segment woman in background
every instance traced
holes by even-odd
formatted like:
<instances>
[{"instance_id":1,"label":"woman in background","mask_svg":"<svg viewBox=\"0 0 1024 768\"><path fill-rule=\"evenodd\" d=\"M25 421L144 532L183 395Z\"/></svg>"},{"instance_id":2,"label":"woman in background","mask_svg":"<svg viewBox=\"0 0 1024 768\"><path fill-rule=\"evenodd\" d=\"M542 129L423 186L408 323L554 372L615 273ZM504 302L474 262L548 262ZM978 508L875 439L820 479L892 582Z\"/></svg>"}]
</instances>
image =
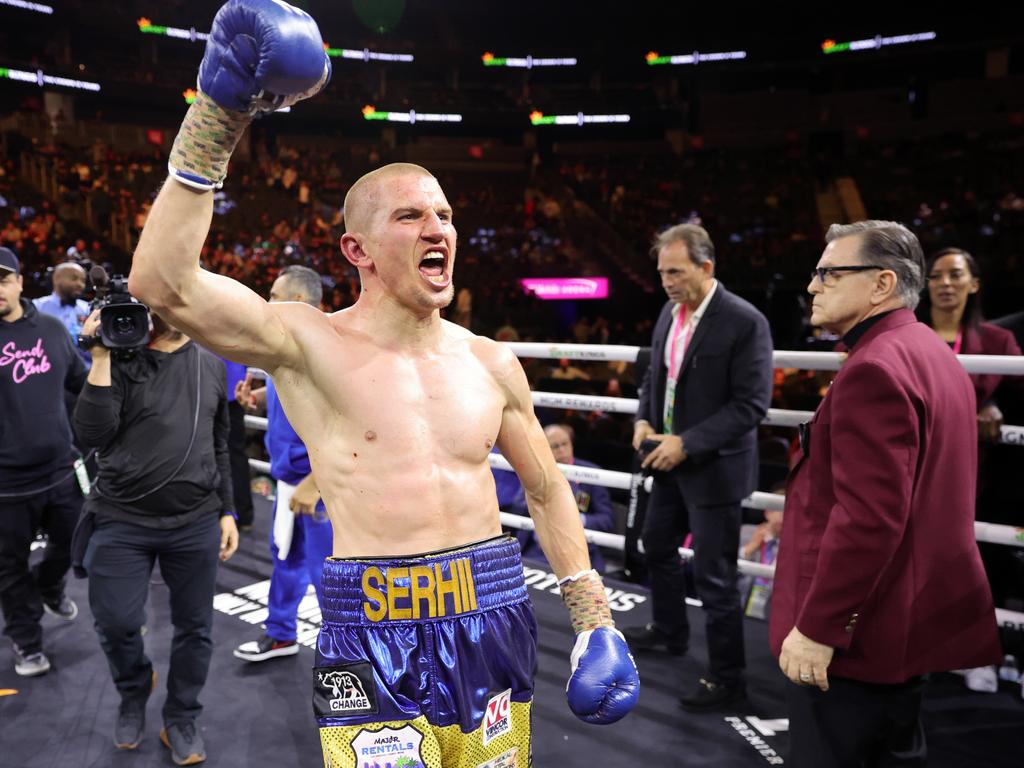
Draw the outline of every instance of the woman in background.
<instances>
[{"instance_id":1,"label":"woman in background","mask_svg":"<svg viewBox=\"0 0 1024 768\"><path fill-rule=\"evenodd\" d=\"M1021 351L1011 331L983 321L981 309L981 282L977 262L971 254L960 248L945 248L932 255L926 265L927 289L918 308L918 318L933 328L956 354L1020 355ZM1015 459L1024 458L1018 446L998 445L1003 418L1003 408L1010 399L1020 399L1024 393L1024 377L995 374L971 374L978 403L979 458L976 518L981 521L1024 527L1020 510L1011 501L1013 495L1004 492L1016 479L995 468L1001 463L999 453L1013 451ZM982 542L979 546L992 588L996 606L1005 606L1007 601L1021 598L1020 580L1016 572L1019 567L1010 547ZM975 691L994 692L998 689L998 677L994 667L966 670L967 686ZM1010 654L1021 641L1003 634L1004 647ZM1004 662L1003 676L1008 674L1009 666Z\"/></svg>"}]
</instances>

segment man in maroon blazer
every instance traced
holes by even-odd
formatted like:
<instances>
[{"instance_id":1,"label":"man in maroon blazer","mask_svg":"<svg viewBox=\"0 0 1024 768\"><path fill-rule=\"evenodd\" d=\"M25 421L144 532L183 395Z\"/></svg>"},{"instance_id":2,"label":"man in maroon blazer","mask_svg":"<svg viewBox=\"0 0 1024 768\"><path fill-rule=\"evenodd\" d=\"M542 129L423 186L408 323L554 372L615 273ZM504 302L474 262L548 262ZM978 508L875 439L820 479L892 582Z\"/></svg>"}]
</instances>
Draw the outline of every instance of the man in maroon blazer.
<instances>
[{"instance_id":1,"label":"man in maroon blazer","mask_svg":"<svg viewBox=\"0 0 1024 768\"><path fill-rule=\"evenodd\" d=\"M792 766L924 765L925 749L919 715L925 674L992 663L1001 657L991 593L982 567L973 531L977 448L976 404L972 383L946 344L912 314L924 282L922 250L914 234L893 222L866 221L832 228L807 290L813 297L811 322L840 335L850 354L811 421L801 429L801 447L788 483L770 626L770 644L791 684L788 688Z\"/></svg>"}]
</instances>

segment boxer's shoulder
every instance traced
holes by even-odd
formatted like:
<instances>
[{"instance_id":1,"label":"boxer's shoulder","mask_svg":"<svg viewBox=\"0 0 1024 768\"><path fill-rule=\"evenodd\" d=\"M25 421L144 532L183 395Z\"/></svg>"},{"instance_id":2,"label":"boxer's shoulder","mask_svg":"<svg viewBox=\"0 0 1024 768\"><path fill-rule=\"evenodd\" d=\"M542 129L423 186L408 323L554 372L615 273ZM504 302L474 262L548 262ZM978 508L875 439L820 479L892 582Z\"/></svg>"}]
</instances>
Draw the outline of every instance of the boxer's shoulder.
<instances>
[{"instance_id":1,"label":"boxer's shoulder","mask_svg":"<svg viewBox=\"0 0 1024 768\"><path fill-rule=\"evenodd\" d=\"M515 375L517 371L521 373L521 367L515 355L507 345L486 337L473 334L462 328L465 338L465 342L470 353L494 376L500 379Z\"/></svg>"}]
</instances>

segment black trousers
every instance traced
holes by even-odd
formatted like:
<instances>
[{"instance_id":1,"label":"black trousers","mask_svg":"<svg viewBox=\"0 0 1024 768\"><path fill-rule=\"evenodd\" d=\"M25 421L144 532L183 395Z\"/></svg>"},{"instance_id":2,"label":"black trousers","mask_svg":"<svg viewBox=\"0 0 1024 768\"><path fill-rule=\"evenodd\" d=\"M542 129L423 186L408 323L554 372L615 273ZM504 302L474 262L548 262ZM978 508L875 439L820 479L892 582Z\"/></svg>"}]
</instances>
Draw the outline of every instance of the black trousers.
<instances>
[{"instance_id":1,"label":"black trousers","mask_svg":"<svg viewBox=\"0 0 1024 768\"><path fill-rule=\"evenodd\" d=\"M717 683L735 683L742 677L745 666L742 607L737 586L737 561L742 511L739 503L710 506L697 505L686 500L676 473L656 474L646 513L642 538L650 580L653 620L658 630L687 643L689 632L685 601L685 582L683 566L677 551L688 533L692 533L694 554L693 568L696 590L705 610L710 675Z\"/></svg>"},{"instance_id":2,"label":"black trousers","mask_svg":"<svg viewBox=\"0 0 1024 768\"><path fill-rule=\"evenodd\" d=\"M43 601L57 603L63 594L65 577L70 565L70 546L71 536L81 510L83 499L77 480L73 473L53 488L28 497L0 498L0 600L5 622L4 633L26 653L42 651L42 631L40 620L43 614ZM40 528L48 535L48 542L41 561L31 569L29 564L31 544ZM67 474L69 470L63 469L52 477L40 481L38 486L43 487Z\"/></svg>"},{"instance_id":3,"label":"black trousers","mask_svg":"<svg viewBox=\"0 0 1024 768\"><path fill-rule=\"evenodd\" d=\"M884 685L834 677L829 675L829 691L823 692L812 686L800 686L787 681L787 696L790 720L790 754L788 764L798 768L882 768L925 765L927 751L920 713L926 679L918 676L902 684Z\"/></svg>"},{"instance_id":4,"label":"black trousers","mask_svg":"<svg viewBox=\"0 0 1024 768\"><path fill-rule=\"evenodd\" d=\"M235 509L240 527L253 525L254 512L252 501L250 479L250 470L246 448L247 433L244 421L245 411L236 401L230 401L229 406L230 429L228 443Z\"/></svg>"},{"instance_id":5,"label":"black trousers","mask_svg":"<svg viewBox=\"0 0 1024 768\"><path fill-rule=\"evenodd\" d=\"M213 601L218 563L220 537L217 516L213 512L197 521L177 529L159 530L107 519L98 519L86 552L85 563L89 579L89 601L101 647L106 655L116 688L124 700L138 700L146 697L151 686L152 664L145 652L141 630L146 621L146 603L154 563L159 559L161 574L170 592L171 622L174 628L167 679L167 697L162 711L165 724L197 717L203 710L198 698L206 680L212 654Z\"/></svg>"}]
</instances>

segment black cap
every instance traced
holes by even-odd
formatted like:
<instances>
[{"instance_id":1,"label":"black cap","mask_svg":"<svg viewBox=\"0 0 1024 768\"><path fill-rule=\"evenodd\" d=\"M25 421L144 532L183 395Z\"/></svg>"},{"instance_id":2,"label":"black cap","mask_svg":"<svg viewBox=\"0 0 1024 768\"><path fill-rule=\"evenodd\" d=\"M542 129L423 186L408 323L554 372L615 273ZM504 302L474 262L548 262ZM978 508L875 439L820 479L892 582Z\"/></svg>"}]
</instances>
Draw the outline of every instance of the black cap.
<instances>
[{"instance_id":1,"label":"black cap","mask_svg":"<svg viewBox=\"0 0 1024 768\"><path fill-rule=\"evenodd\" d=\"M9 249L4 247L0 247L0 276L4 273L12 273L16 275L20 274L20 263L14 252Z\"/></svg>"}]
</instances>

